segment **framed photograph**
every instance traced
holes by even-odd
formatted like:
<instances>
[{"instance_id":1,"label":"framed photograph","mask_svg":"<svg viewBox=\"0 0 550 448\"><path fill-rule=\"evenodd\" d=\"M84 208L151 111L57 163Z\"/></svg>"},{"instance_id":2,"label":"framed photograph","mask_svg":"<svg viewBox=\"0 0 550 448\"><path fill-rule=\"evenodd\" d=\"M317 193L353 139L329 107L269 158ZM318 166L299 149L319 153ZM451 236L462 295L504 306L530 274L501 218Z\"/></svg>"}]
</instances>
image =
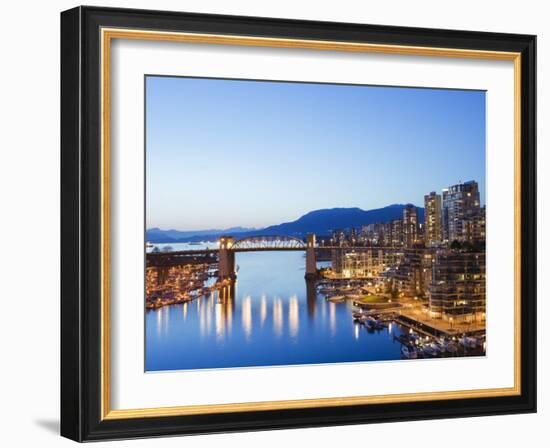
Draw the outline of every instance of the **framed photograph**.
<instances>
[{"instance_id":1,"label":"framed photograph","mask_svg":"<svg viewBox=\"0 0 550 448\"><path fill-rule=\"evenodd\" d=\"M536 412L536 321L535 36L88 7L80 7L61 13L62 327L61 434L76 441Z\"/></svg>"}]
</instances>

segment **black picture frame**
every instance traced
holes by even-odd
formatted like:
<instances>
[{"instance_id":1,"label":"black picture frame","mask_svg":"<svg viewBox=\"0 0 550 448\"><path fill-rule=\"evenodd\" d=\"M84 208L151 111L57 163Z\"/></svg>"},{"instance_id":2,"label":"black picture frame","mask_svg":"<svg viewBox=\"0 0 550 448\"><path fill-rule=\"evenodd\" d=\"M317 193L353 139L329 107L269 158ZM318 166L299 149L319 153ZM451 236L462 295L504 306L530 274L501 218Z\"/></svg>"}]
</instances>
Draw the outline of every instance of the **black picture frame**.
<instances>
[{"instance_id":1,"label":"black picture frame","mask_svg":"<svg viewBox=\"0 0 550 448\"><path fill-rule=\"evenodd\" d=\"M324 22L92 7L78 7L61 13L61 343L61 435L79 441L305 427L536 412L536 146L536 36L525 35ZM100 104L101 93L100 31L102 27L240 35L263 37L356 42L410 46L516 52L521 53L521 359L521 395L511 396L280 410L101 420L101 265Z\"/></svg>"}]
</instances>

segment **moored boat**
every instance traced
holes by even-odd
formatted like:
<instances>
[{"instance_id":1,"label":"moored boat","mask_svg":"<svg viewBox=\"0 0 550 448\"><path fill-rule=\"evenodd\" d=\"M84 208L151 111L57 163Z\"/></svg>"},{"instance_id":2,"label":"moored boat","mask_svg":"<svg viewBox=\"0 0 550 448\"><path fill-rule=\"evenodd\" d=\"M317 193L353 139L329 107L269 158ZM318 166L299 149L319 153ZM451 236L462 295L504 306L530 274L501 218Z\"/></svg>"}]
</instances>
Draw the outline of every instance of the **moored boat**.
<instances>
[{"instance_id":1,"label":"moored boat","mask_svg":"<svg viewBox=\"0 0 550 448\"><path fill-rule=\"evenodd\" d=\"M426 356L431 357L435 357L439 356L441 352L437 345L434 343L428 343L430 344L425 344L423 347L423 351Z\"/></svg>"},{"instance_id":2,"label":"moored boat","mask_svg":"<svg viewBox=\"0 0 550 448\"><path fill-rule=\"evenodd\" d=\"M415 348L411 346L403 345L401 348L401 352L404 357L408 359L415 359L418 357L418 353L416 349Z\"/></svg>"},{"instance_id":3,"label":"moored boat","mask_svg":"<svg viewBox=\"0 0 550 448\"><path fill-rule=\"evenodd\" d=\"M463 346L469 348L476 348L478 344L478 343L477 339L473 337L463 336L463 337L459 339L459 343Z\"/></svg>"},{"instance_id":4,"label":"moored boat","mask_svg":"<svg viewBox=\"0 0 550 448\"><path fill-rule=\"evenodd\" d=\"M440 353L445 353L447 344L444 338L442 337L438 339L433 343L438 347L438 348L440 351Z\"/></svg>"},{"instance_id":5,"label":"moored boat","mask_svg":"<svg viewBox=\"0 0 550 448\"><path fill-rule=\"evenodd\" d=\"M376 328L376 322L373 318L369 317L365 320L365 325L366 325L368 329L373 330Z\"/></svg>"},{"instance_id":6,"label":"moored boat","mask_svg":"<svg viewBox=\"0 0 550 448\"><path fill-rule=\"evenodd\" d=\"M446 351L452 354L455 354L458 350L458 345L454 342L449 342L446 346Z\"/></svg>"}]
</instances>

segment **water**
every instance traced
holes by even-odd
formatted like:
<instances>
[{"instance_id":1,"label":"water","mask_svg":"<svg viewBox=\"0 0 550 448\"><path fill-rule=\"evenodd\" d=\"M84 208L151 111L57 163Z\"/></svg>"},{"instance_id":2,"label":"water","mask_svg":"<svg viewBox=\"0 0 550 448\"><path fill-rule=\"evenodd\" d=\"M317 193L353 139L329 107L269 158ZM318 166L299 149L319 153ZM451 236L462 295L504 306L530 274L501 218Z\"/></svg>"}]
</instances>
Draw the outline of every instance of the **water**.
<instances>
[{"instance_id":1,"label":"water","mask_svg":"<svg viewBox=\"0 0 550 448\"><path fill-rule=\"evenodd\" d=\"M207 249L216 249L220 246L218 241L214 242L206 241L207 242L185 243L157 243L152 245L162 252L166 250L171 251L198 250ZM148 254L154 251L153 247L150 247L145 249Z\"/></svg>"},{"instance_id":2,"label":"water","mask_svg":"<svg viewBox=\"0 0 550 448\"><path fill-rule=\"evenodd\" d=\"M213 368L391 360L400 359L400 343L394 340L393 335L406 331L394 323L388 328L372 332L353 322L351 302L337 303L327 302L312 286L308 287L304 278L305 258L302 252L253 252L236 254L236 262L239 268L233 299L221 304L216 293L187 303L167 306L146 312L146 371Z\"/></svg>"}]
</instances>

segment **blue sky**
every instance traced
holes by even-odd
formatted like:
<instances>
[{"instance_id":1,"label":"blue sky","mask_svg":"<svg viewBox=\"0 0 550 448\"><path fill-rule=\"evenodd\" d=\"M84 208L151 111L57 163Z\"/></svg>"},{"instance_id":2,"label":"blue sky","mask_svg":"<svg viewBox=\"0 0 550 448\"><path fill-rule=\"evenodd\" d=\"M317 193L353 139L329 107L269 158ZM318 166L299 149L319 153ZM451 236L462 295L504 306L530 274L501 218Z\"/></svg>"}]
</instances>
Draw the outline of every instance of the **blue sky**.
<instances>
[{"instance_id":1,"label":"blue sky","mask_svg":"<svg viewBox=\"0 0 550 448\"><path fill-rule=\"evenodd\" d=\"M423 195L461 181L476 180L480 184L481 200L485 204L485 92L434 89L184 78L147 76L146 84L146 226L153 227L193 230L238 226L259 227L291 221L312 210L336 207L378 208L395 203L413 203L423 207Z\"/></svg>"}]
</instances>

